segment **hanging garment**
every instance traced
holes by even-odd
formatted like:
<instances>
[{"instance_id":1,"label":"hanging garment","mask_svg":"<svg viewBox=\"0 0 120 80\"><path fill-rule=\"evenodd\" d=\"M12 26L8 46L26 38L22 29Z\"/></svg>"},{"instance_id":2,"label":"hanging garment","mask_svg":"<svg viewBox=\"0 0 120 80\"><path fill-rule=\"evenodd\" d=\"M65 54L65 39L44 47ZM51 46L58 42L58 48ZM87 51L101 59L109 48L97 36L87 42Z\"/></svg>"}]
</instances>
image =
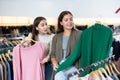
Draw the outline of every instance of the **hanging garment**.
<instances>
[{"instance_id":1,"label":"hanging garment","mask_svg":"<svg viewBox=\"0 0 120 80\"><path fill-rule=\"evenodd\" d=\"M118 41L114 39L112 44L113 50L113 55L115 55L115 60L117 61L120 56L119 52L120 54L120 41Z\"/></svg>"},{"instance_id":2,"label":"hanging garment","mask_svg":"<svg viewBox=\"0 0 120 80\"><path fill-rule=\"evenodd\" d=\"M74 52L70 55L71 56L67 58L65 62L64 62L58 67L57 71L60 71L72 65L75 61L76 60L79 58L80 58L80 67L83 68L93 63L97 62L106 58L109 56L110 49L112 44L112 33L111 29L103 25L99 24L96 24L87 29L83 31L75 48L73 51ZM88 71L87 71L83 73L82 72L82 76L83 76L91 72L89 69Z\"/></svg>"},{"instance_id":3,"label":"hanging garment","mask_svg":"<svg viewBox=\"0 0 120 80\"><path fill-rule=\"evenodd\" d=\"M13 78L13 61L8 61L10 65L10 68L11 80L15 80Z\"/></svg>"},{"instance_id":4,"label":"hanging garment","mask_svg":"<svg viewBox=\"0 0 120 80\"><path fill-rule=\"evenodd\" d=\"M88 80L89 74L88 74L83 77L79 77L78 80Z\"/></svg>"},{"instance_id":5,"label":"hanging garment","mask_svg":"<svg viewBox=\"0 0 120 80\"><path fill-rule=\"evenodd\" d=\"M5 61L6 66L7 70L7 74L8 80L13 80L11 78L11 74L10 63L9 65L8 61Z\"/></svg>"},{"instance_id":6,"label":"hanging garment","mask_svg":"<svg viewBox=\"0 0 120 80\"><path fill-rule=\"evenodd\" d=\"M61 71L57 73L56 72L55 79L53 80L67 80L67 78L68 74L73 72L77 70L77 68L72 66L73 67L70 67L65 70ZM77 80L78 76L79 75L75 75L71 77L70 76L69 80Z\"/></svg>"},{"instance_id":7,"label":"hanging garment","mask_svg":"<svg viewBox=\"0 0 120 80\"><path fill-rule=\"evenodd\" d=\"M3 71L3 80L8 80L7 73L7 68L4 62L2 60L0 63L2 65Z\"/></svg>"},{"instance_id":8,"label":"hanging garment","mask_svg":"<svg viewBox=\"0 0 120 80\"><path fill-rule=\"evenodd\" d=\"M3 68L1 64L0 65L0 80L3 80Z\"/></svg>"},{"instance_id":9,"label":"hanging garment","mask_svg":"<svg viewBox=\"0 0 120 80\"><path fill-rule=\"evenodd\" d=\"M36 42L35 44L29 47L25 47L24 49L21 45L16 45L18 46L14 47L13 52L13 66L14 76L14 80L44 80L44 64L41 64L40 62L44 57L45 53L44 55L45 51L45 45L39 42Z\"/></svg>"}]
</instances>

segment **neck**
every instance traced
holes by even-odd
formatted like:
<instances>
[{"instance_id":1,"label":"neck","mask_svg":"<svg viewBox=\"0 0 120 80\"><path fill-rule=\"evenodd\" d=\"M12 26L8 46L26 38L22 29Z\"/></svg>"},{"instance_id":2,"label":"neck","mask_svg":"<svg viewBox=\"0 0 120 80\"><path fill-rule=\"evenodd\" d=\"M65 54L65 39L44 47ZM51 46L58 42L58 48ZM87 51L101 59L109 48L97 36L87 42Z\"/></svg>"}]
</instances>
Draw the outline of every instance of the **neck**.
<instances>
[{"instance_id":1,"label":"neck","mask_svg":"<svg viewBox=\"0 0 120 80\"><path fill-rule=\"evenodd\" d=\"M70 36L72 30L64 30L63 35L66 36Z\"/></svg>"},{"instance_id":2,"label":"neck","mask_svg":"<svg viewBox=\"0 0 120 80\"><path fill-rule=\"evenodd\" d=\"M46 33L43 33L39 32L39 35L46 35Z\"/></svg>"}]
</instances>

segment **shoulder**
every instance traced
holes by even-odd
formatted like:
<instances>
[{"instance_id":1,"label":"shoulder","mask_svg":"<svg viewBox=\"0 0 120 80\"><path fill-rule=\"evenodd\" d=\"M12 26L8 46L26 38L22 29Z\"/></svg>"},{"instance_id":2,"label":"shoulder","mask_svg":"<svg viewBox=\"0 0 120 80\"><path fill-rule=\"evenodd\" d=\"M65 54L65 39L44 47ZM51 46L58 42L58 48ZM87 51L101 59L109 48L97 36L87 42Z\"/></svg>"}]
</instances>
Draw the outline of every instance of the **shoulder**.
<instances>
[{"instance_id":1,"label":"shoulder","mask_svg":"<svg viewBox=\"0 0 120 80\"><path fill-rule=\"evenodd\" d=\"M14 55L17 54L20 48L20 44L16 45L13 49L13 53Z\"/></svg>"},{"instance_id":2,"label":"shoulder","mask_svg":"<svg viewBox=\"0 0 120 80\"><path fill-rule=\"evenodd\" d=\"M59 37L63 35L63 32L62 32L55 34L54 37Z\"/></svg>"},{"instance_id":3,"label":"shoulder","mask_svg":"<svg viewBox=\"0 0 120 80\"><path fill-rule=\"evenodd\" d=\"M53 36L53 41L58 40L60 40L63 34L62 32L60 33L58 33Z\"/></svg>"},{"instance_id":4,"label":"shoulder","mask_svg":"<svg viewBox=\"0 0 120 80\"><path fill-rule=\"evenodd\" d=\"M47 37L45 38L51 41L55 35L56 34L48 34L43 37Z\"/></svg>"},{"instance_id":5,"label":"shoulder","mask_svg":"<svg viewBox=\"0 0 120 80\"><path fill-rule=\"evenodd\" d=\"M76 35L77 36L81 35L82 31L81 30L77 30L73 29L72 34Z\"/></svg>"},{"instance_id":6,"label":"shoulder","mask_svg":"<svg viewBox=\"0 0 120 80\"><path fill-rule=\"evenodd\" d=\"M72 33L73 32L77 34L79 34L83 31L74 29L73 29Z\"/></svg>"},{"instance_id":7,"label":"shoulder","mask_svg":"<svg viewBox=\"0 0 120 80\"><path fill-rule=\"evenodd\" d=\"M20 44L17 45L12 49L15 50L19 49Z\"/></svg>"},{"instance_id":8,"label":"shoulder","mask_svg":"<svg viewBox=\"0 0 120 80\"><path fill-rule=\"evenodd\" d=\"M49 35L51 36L52 39L55 35L56 34L54 34Z\"/></svg>"}]
</instances>

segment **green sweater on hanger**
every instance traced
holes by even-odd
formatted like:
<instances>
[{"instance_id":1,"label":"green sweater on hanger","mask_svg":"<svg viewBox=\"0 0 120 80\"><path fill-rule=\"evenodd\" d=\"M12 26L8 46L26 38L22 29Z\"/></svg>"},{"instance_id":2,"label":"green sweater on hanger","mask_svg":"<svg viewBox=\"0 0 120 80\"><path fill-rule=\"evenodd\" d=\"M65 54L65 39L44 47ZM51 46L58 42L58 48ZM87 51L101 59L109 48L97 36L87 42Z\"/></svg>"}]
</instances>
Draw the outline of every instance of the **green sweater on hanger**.
<instances>
[{"instance_id":1,"label":"green sweater on hanger","mask_svg":"<svg viewBox=\"0 0 120 80\"><path fill-rule=\"evenodd\" d=\"M87 29L83 31L78 41L78 42L71 55L67 58L65 62L64 62L58 67L57 71L60 71L65 69L73 65L75 61L79 58L80 58L80 68L83 68L88 66L92 64L93 63L100 61L108 57L109 57L110 49L112 45L112 30L109 28L103 25L99 24L96 24ZM89 73L90 73L90 70L84 72L79 76L84 76ZM91 69L94 70L96 69Z\"/></svg>"}]
</instances>

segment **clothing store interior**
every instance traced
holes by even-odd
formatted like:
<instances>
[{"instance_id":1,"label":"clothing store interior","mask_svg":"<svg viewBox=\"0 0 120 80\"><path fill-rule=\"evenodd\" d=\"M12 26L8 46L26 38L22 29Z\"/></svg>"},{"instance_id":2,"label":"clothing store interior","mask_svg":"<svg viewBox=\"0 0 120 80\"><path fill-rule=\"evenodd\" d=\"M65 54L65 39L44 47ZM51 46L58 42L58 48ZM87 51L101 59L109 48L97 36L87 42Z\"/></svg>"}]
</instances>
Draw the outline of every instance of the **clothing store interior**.
<instances>
[{"instance_id":1,"label":"clothing store interior","mask_svg":"<svg viewBox=\"0 0 120 80\"><path fill-rule=\"evenodd\" d=\"M120 0L0 0L0 80L62 80L116 80L120 80ZM63 39L59 42L57 42L58 34L59 36L58 29L58 20L59 14L63 11L70 11L72 14L73 22L72 27L77 31L81 32L77 42L75 37L75 46L72 51L68 51L67 46L68 48L67 41L71 37L64 37L64 29L63 35ZM45 38L43 33L41 31L40 35L38 34L38 41L36 41L36 33L34 33L30 40L30 37L29 33L33 33L34 30L33 27L37 27L36 30L38 30L38 28L34 21L36 17L41 17L41 16L46 18L42 21L46 20L44 21L48 22L43 25L48 27L50 34L54 34L53 39L47 34L45 32ZM54 48L58 50L62 49L63 51L61 55L65 57L65 61L62 63L56 62L58 63L57 68L55 66L51 56L52 52L55 52ZM51 63L52 67L51 73L49 75L50 69L45 66ZM76 70L68 72L70 68L71 70L71 66L75 66ZM71 40L69 49L72 50L70 45L74 45L74 41ZM72 24L67 24L67 18L65 22L61 23L59 24L70 25ZM65 78L60 78L61 75L60 72L63 72ZM77 59L79 67L77 67L74 63ZM64 54L66 52L70 52L70 55ZM56 44L61 42L61 46ZM55 38L56 42L54 44ZM67 42L62 42L64 40ZM47 47L45 46L47 42ZM52 45L57 45L56 47L54 46ZM48 50L46 49L50 46ZM60 46L59 49L56 48ZM46 52L49 51L49 54ZM65 51L63 48L65 47ZM73 35L76 36L78 35ZM56 55L57 57L57 52Z\"/></svg>"}]
</instances>

